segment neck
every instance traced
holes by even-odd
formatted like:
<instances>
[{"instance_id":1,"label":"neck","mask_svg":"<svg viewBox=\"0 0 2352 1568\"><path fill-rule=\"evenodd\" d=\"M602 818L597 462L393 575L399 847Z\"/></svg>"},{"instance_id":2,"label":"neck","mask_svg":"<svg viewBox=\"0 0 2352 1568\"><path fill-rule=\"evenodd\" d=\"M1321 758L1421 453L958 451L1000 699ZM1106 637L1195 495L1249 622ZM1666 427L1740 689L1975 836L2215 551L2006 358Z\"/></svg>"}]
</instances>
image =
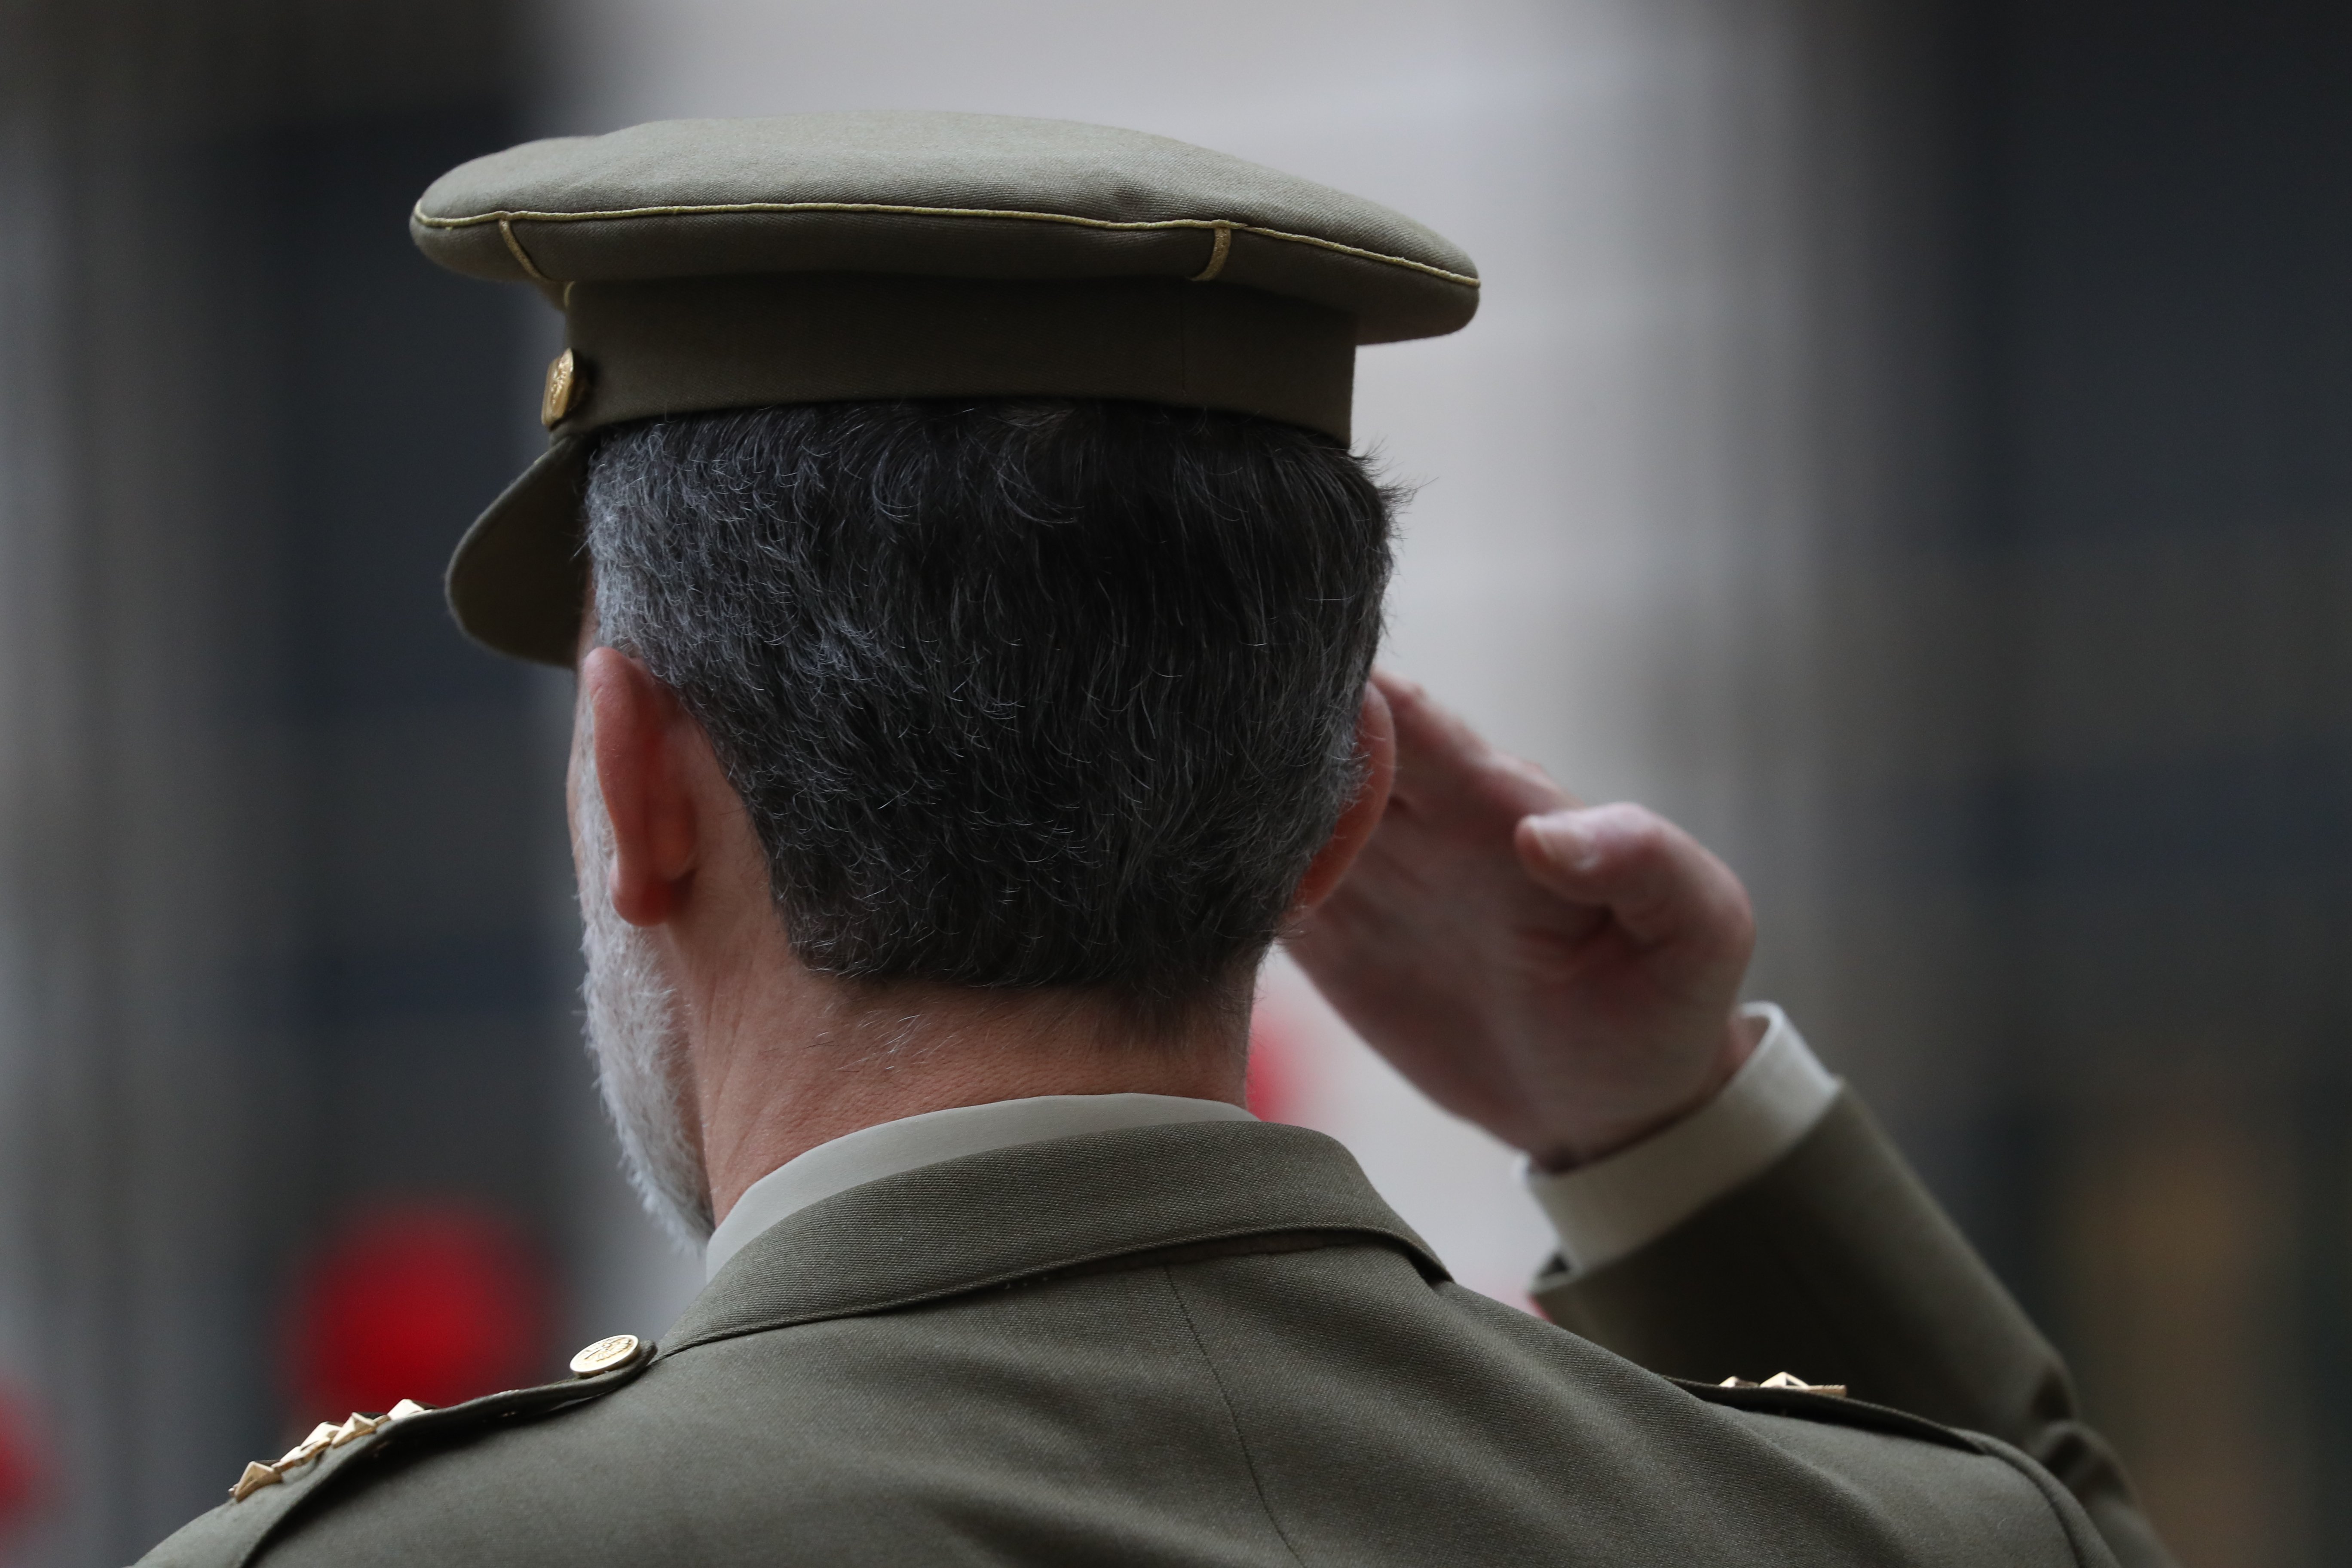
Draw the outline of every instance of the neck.
<instances>
[{"instance_id":1,"label":"neck","mask_svg":"<svg viewBox=\"0 0 2352 1568\"><path fill-rule=\"evenodd\" d=\"M860 1129L922 1112L1042 1095L1150 1093L1244 1103L1247 1028L1245 1009L1210 1009L1173 1033L1143 1037L1124 1010L1092 994L1066 992L996 992L928 984L863 986L813 974L789 956L772 954L753 971L715 974L680 987L690 1085L715 1216L723 1218L750 1184L806 1150Z\"/></svg>"}]
</instances>

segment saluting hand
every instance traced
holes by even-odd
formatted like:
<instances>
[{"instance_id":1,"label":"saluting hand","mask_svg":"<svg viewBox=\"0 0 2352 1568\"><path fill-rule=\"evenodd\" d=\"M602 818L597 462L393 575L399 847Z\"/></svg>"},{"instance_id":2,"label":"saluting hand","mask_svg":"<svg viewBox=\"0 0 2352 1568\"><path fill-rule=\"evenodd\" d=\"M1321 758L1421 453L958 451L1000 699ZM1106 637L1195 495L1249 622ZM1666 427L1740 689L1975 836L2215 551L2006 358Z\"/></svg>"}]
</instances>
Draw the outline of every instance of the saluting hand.
<instances>
[{"instance_id":1,"label":"saluting hand","mask_svg":"<svg viewBox=\"0 0 2352 1568\"><path fill-rule=\"evenodd\" d=\"M1637 805L1582 807L1530 763L1499 752L1413 684L1383 670L1373 680L1392 712L1398 757L1394 788L1376 832L1335 891L1304 917L1287 945L1295 959L1349 1023L1425 1094L1556 1171L1591 1161L1631 1143L1706 1102L1753 1050L1756 1031L1733 1010L1754 940L1749 901L1734 873L1685 832Z\"/></svg>"}]
</instances>

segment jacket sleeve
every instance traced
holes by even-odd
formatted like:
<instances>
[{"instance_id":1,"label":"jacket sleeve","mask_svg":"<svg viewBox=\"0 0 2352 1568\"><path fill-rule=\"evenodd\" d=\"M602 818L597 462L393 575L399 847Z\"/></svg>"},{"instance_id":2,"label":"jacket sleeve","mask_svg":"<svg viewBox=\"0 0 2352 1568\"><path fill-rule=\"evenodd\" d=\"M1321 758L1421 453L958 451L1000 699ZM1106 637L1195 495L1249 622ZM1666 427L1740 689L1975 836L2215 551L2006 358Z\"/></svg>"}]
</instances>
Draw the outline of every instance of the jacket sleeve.
<instances>
[{"instance_id":1,"label":"jacket sleeve","mask_svg":"<svg viewBox=\"0 0 2352 1568\"><path fill-rule=\"evenodd\" d=\"M1586 1275L1553 1274L1537 1281L1536 1298L1553 1321L1657 1373L1712 1384L1731 1375L1756 1381L1784 1371L1809 1383L1845 1384L1854 1396L2002 1439L2040 1461L2080 1500L2123 1568L2170 1568L2172 1560L2150 1527L2110 1449L2081 1419L2064 1364L1930 1196L1860 1101L1845 1090L1810 1133L1779 1163L1647 1247Z\"/></svg>"}]
</instances>

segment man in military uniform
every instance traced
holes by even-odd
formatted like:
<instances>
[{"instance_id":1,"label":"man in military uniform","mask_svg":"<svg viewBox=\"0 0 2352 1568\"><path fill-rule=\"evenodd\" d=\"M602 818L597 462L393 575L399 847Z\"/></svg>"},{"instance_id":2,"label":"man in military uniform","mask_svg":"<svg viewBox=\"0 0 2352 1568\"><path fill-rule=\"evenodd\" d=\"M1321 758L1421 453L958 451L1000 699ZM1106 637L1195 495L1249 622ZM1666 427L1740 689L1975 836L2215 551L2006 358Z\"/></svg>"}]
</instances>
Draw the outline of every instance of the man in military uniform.
<instances>
[{"instance_id":1,"label":"man in military uniform","mask_svg":"<svg viewBox=\"0 0 2352 1568\"><path fill-rule=\"evenodd\" d=\"M711 1283L660 1344L623 1333L583 1350L564 1383L331 1421L154 1552L154 1564L1055 1562L1201 1563L2163 1563L2052 1352L1776 1010L1735 1006L1751 934L1738 882L1696 842L1635 806L1581 807L1393 677L1373 675L1392 502L1346 446L1356 347L1461 327L1477 299L1472 264L1437 236L1370 204L1176 142L1094 127L965 116L852 115L673 124L516 148L445 176L414 216L419 244L459 271L533 282L566 312L569 347L548 378L550 450L467 535L449 577L459 622L490 647L580 672L572 805L588 948L590 1038L631 1169L653 1212L706 1250ZM1523 1150L1561 1250L1537 1289L1550 1324L1465 1291L1330 1141L1242 1109L1248 1007L1257 963L1284 931L1308 973L1370 1041L1435 1100Z\"/></svg>"}]
</instances>

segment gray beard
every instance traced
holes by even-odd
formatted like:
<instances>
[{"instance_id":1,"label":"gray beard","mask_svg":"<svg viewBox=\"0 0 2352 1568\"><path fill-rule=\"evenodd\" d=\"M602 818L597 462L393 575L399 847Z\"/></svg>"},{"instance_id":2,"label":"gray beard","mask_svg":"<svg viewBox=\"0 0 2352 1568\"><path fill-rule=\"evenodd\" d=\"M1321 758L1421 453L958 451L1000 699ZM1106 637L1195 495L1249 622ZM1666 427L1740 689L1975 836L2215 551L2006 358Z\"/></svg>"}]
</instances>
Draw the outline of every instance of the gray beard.
<instances>
[{"instance_id":1,"label":"gray beard","mask_svg":"<svg viewBox=\"0 0 2352 1568\"><path fill-rule=\"evenodd\" d=\"M704 1165L682 1102L684 1040L677 998L648 934L617 915L609 894L613 851L611 825L597 782L584 713L574 747L576 852L583 929L585 1030L604 1102L620 1141L625 1172L649 1214L686 1248L698 1251L710 1237L714 1224Z\"/></svg>"}]
</instances>

